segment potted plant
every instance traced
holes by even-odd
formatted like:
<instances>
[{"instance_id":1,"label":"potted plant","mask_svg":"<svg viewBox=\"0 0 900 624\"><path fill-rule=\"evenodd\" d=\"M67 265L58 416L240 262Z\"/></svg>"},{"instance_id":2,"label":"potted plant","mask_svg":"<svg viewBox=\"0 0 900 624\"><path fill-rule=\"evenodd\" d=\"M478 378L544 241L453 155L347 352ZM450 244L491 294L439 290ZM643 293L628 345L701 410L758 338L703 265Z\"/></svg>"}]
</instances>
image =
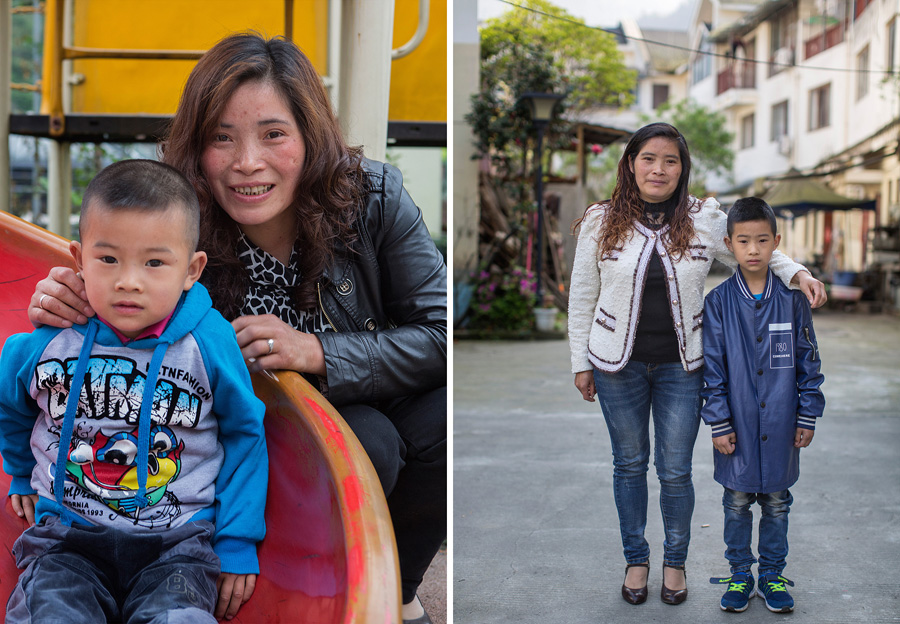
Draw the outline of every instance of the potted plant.
<instances>
[{"instance_id":1,"label":"potted plant","mask_svg":"<svg viewBox=\"0 0 900 624\"><path fill-rule=\"evenodd\" d=\"M535 321L535 327L538 332L550 332L554 330L558 310L555 305L552 295L548 293L544 294L541 307L535 307L533 310Z\"/></svg>"}]
</instances>

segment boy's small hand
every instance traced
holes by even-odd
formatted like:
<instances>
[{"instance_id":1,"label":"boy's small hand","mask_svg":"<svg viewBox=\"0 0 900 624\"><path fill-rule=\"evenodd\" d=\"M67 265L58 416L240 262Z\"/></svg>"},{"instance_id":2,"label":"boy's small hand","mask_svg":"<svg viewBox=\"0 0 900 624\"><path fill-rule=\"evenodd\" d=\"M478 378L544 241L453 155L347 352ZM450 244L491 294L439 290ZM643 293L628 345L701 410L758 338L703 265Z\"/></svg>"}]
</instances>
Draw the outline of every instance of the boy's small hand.
<instances>
[{"instance_id":1,"label":"boy's small hand","mask_svg":"<svg viewBox=\"0 0 900 624\"><path fill-rule=\"evenodd\" d=\"M814 436L814 432L815 431L797 427L795 433L794 446L798 448L804 448L809 446Z\"/></svg>"},{"instance_id":2,"label":"boy's small hand","mask_svg":"<svg viewBox=\"0 0 900 624\"><path fill-rule=\"evenodd\" d=\"M242 604L249 600L254 591L257 574L243 574L221 573L217 581L218 600L215 609L214 616L218 619L224 618L228 620L232 619L237 613Z\"/></svg>"},{"instance_id":3,"label":"boy's small hand","mask_svg":"<svg viewBox=\"0 0 900 624\"><path fill-rule=\"evenodd\" d=\"M736 440L736 435L733 431L732 433L725 435L713 438L713 443L716 450L723 454L727 455L734 452Z\"/></svg>"},{"instance_id":4,"label":"boy's small hand","mask_svg":"<svg viewBox=\"0 0 900 624\"><path fill-rule=\"evenodd\" d=\"M23 518L27 520L31 526L35 526L35 508L38 498L38 494L24 495L11 494L10 497L11 505L14 511L19 518Z\"/></svg>"}]
</instances>

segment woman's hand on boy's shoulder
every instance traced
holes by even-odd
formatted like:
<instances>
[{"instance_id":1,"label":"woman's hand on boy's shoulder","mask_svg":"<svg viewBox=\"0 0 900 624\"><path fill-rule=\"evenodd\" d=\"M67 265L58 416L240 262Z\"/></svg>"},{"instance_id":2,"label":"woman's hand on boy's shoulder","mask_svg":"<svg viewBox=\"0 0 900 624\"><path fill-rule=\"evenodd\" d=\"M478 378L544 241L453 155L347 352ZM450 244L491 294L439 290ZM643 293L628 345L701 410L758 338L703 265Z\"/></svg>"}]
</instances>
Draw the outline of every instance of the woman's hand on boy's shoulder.
<instances>
[{"instance_id":1,"label":"woman's hand on boy's shoulder","mask_svg":"<svg viewBox=\"0 0 900 624\"><path fill-rule=\"evenodd\" d=\"M45 325L61 328L86 323L89 316L93 316L94 312L87 301L87 296L84 283L79 274L69 267L55 267L50 270L48 277L38 282L27 310L29 320L35 328Z\"/></svg>"},{"instance_id":2,"label":"woman's hand on boy's shoulder","mask_svg":"<svg viewBox=\"0 0 900 624\"><path fill-rule=\"evenodd\" d=\"M825 304L827 300L827 295L825 285L806 271L799 271L794 277L800 289L806 296L809 301L812 308L818 308Z\"/></svg>"}]
</instances>

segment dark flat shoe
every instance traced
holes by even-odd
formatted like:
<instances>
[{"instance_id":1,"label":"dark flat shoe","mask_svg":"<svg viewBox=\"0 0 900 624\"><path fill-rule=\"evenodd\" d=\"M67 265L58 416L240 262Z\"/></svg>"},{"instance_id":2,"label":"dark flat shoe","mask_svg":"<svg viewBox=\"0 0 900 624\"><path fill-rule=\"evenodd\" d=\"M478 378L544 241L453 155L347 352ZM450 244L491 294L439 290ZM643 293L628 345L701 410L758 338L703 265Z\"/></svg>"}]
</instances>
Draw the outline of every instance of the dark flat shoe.
<instances>
[{"instance_id":1,"label":"dark flat shoe","mask_svg":"<svg viewBox=\"0 0 900 624\"><path fill-rule=\"evenodd\" d=\"M680 590L670 590L665 585L665 581L663 580L661 591L661 598L662 602L672 605L676 605L680 604L686 600L688 595L688 591L686 587ZM684 566L669 566L663 565L664 568L668 567L672 569L678 569L684 572L685 570ZM686 579L686 571L685 573L685 581Z\"/></svg>"},{"instance_id":2,"label":"dark flat shoe","mask_svg":"<svg viewBox=\"0 0 900 624\"><path fill-rule=\"evenodd\" d=\"M641 588L634 589L628 587L623 583L621 591L623 597L629 604L637 605L645 602L648 596L648 589L646 584ZM627 564L626 569L626 577L628 569L635 567L643 567L649 569L649 563L639 563L637 564Z\"/></svg>"}]
</instances>

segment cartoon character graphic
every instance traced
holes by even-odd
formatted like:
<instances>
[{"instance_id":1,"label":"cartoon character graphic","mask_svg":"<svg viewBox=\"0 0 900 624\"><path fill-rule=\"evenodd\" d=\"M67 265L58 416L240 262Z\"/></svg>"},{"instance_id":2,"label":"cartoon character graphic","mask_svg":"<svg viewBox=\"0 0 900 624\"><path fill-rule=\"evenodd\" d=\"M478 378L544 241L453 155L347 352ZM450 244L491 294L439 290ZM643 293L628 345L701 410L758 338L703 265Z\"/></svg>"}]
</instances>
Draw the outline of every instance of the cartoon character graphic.
<instances>
[{"instance_id":1,"label":"cartoon character graphic","mask_svg":"<svg viewBox=\"0 0 900 624\"><path fill-rule=\"evenodd\" d=\"M138 509L135 499L138 488L138 429L119 432L108 436L99 430L92 439L73 437L68 456L67 474L70 479L120 513L130 517L136 517ZM147 466L148 473L146 492L150 508L160 502L166 494L169 483L177 479L181 469L181 456L184 446L169 427L155 424L150 431L150 445Z\"/></svg>"}]
</instances>

